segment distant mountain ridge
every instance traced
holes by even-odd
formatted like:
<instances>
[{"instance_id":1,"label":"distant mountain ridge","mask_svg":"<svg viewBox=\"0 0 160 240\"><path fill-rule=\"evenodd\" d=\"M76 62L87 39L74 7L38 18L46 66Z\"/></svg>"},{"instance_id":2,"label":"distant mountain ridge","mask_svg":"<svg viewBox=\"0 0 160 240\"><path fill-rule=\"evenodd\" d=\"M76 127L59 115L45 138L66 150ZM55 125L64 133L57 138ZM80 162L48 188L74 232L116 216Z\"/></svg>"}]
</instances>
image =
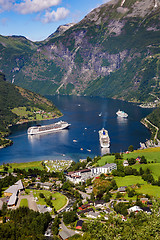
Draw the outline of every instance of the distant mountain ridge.
<instances>
[{"instance_id":1,"label":"distant mountain ridge","mask_svg":"<svg viewBox=\"0 0 160 240\"><path fill-rule=\"evenodd\" d=\"M22 37L0 37L0 70L3 71L11 82L42 94L70 94L99 96L117 98L129 101L141 102L154 100L153 96L160 97L160 63L159 59L160 55L160 48L159 44L160 34L160 0L112 0L91 11L88 15L77 24L62 26L44 41L40 42L32 42Z\"/></svg>"}]
</instances>

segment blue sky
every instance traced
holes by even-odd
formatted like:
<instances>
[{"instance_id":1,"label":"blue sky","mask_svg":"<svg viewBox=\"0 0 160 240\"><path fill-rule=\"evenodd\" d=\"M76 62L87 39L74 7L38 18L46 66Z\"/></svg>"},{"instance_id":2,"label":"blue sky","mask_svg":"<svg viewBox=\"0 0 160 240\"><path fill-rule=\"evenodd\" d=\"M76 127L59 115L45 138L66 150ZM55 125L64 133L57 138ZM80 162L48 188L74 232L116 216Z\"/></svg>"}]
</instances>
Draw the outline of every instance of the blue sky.
<instances>
[{"instance_id":1,"label":"blue sky","mask_svg":"<svg viewBox=\"0 0 160 240\"><path fill-rule=\"evenodd\" d=\"M40 41L45 39L56 30L59 25L62 25L67 23L76 22L80 21L86 15L93 9L104 3L110 1L108 0L49 0L0 0L0 35L6 36L13 35L21 35L26 37L34 41Z\"/></svg>"}]
</instances>

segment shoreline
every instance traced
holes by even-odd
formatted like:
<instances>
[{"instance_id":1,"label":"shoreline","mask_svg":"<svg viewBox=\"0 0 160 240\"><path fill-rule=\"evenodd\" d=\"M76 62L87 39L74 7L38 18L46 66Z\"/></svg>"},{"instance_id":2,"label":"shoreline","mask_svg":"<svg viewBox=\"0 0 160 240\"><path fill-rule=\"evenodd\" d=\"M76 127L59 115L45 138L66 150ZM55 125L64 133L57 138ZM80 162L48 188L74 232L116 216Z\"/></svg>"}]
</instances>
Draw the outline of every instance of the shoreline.
<instances>
[{"instance_id":1,"label":"shoreline","mask_svg":"<svg viewBox=\"0 0 160 240\"><path fill-rule=\"evenodd\" d=\"M7 127L8 129L13 126L16 126L28 123L30 122L43 121L55 119L57 118L57 119L63 116L63 113L61 116L57 116L53 118L49 118L40 120L28 120L21 122L18 121L16 124L9 124ZM13 145L14 143L12 140L5 138L4 139L5 140L12 141L6 145L0 145L0 149L2 149ZM11 132L6 135L7 137L11 135L10 134L13 132L9 131ZM3 139L3 138L4 137L0 138L1 139Z\"/></svg>"}]
</instances>

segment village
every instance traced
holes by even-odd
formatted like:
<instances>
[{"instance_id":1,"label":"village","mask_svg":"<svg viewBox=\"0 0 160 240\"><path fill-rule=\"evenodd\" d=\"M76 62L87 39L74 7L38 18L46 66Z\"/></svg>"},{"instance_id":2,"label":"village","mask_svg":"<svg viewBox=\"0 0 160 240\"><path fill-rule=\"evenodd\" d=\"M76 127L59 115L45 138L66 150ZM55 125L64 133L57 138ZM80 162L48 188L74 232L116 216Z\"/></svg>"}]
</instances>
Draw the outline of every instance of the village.
<instances>
[{"instance_id":1,"label":"village","mask_svg":"<svg viewBox=\"0 0 160 240\"><path fill-rule=\"evenodd\" d=\"M9 209L15 210L24 205L35 211L39 212L40 214L48 212L52 217L52 221L54 225L54 219L59 219L58 236L63 240L68 239L76 234L84 235L84 227L88 220L100 219L98 220L104 222L109 220L110 216L119 218L123 221L126 221L132 213L144 212L148 214L152 214L152 210L153 204L156 200L152 197L146 194L138 194L137 189L141 188L139 184L128 186L122 185L118 187L114 176L120 173L118 162L114 163L107 163L101 167L96 164L98 158L92 159L87 159L77 163L80 169L76 170L72 170L77 165L70 160L46 160L41 163L45 171L32 170L28 170L28 174L25 170L15 170L14 173L5 173L4 175L0 175L0 179L2 180L8 177L18 180L15 183L4 190L0 199L0 211L3 211L5 205ZM122 165L124 169L129 169L131 164L135 164L145 163L144 157L137 157L134 161L130 159L121 161ZM54 231L50 225L45 232L45 236L51 237ZM1 222L3 222L5 218L1 217ZM9 221L9 217L7 217L5 221Z\"/></svg>"}]
</instances>

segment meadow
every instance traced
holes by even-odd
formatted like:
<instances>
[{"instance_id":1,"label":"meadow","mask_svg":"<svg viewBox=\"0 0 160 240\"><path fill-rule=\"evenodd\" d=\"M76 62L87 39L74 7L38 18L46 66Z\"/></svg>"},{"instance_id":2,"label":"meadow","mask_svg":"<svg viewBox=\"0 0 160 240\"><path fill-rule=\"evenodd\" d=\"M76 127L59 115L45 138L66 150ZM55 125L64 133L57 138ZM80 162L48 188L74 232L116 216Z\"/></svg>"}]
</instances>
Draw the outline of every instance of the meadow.
<instances>
[{"instance_id":1,"label":"meadow","mask_svg":"<svg viewBox=\"0 0 160 240\"><path fill-rule=\"evenodd\" d=\"M142 184L146 184L146 182L140 177L142 176L137 176L129 175L131 176L119 177L114 177L114 178L116 182L118 187L125 186L130 186L138 184L136 183Z\"/></svg>"},{"instance_id":2,"label":"meadow","mask_svg":"<svg viewBox=\"0 0 160 240\"><path fill-rule=\"evenodd\" d=\"M44 198L40 198L39 195L41 193L43 193L46 199L47 197L48 199L51 195L53 197L51 198L55 198L55 200L52 200L52 203L56 211L57 211L63 207L67 202L67 198L63 195L62 194L57 192L55 193L51 193L50 191L44 190L34 190L33 193L34 197L37 197L38 199L39 200L35 203L42 205L46 205L46 203L44 199Z\"/></svg>"},{"instance_id":3,"label":"meadow","mask_svg":"<svg viewBox=\"0 0 160 240\"><path fill-rule=\"evenodd\" d=\"M8 171L10 172L14 172L13 171L14 168L25 169L26 171L30 168L31 169L38 168L36 169L42 170L44 169L41 163L43 161L34 161L34 162L14 163L7 164L6 167L8 167ZM3 165L0 166L0 171L3 171Z\"/></svg>"},{"instance_id":4,"label":"meadow","mask_svg":"<svg viewBox=\"0 0 160 240\"><path fill-rule=\"evenodd\" d=\"M147 163L149 164L140 164L142 165L138 164L137 164L131 167L137 169L139 172L139 170L141 166L143 170L146 170L147 168L151 170L151 174L152 174L155 180L158 180L158 177L160 177L160 163L149 163L151 164Z\"/></svg>"},{"instance_id":5,"label":"meadow","mask_svg":"<svg viewBox=\"0 0 160 240\"><path fill-rule=\"evenodd\" d=\"M151 161L155 162L160 163L160 147L156 147L158 148L149 148L141 150L136 150L132 152L127 154L128 153L123 154L123 159L132 158L137 158L138 156L142 157L140 156L145 156L145 157L147 160L147 162L153 162Z\"/></svg>"}]
</instances>

